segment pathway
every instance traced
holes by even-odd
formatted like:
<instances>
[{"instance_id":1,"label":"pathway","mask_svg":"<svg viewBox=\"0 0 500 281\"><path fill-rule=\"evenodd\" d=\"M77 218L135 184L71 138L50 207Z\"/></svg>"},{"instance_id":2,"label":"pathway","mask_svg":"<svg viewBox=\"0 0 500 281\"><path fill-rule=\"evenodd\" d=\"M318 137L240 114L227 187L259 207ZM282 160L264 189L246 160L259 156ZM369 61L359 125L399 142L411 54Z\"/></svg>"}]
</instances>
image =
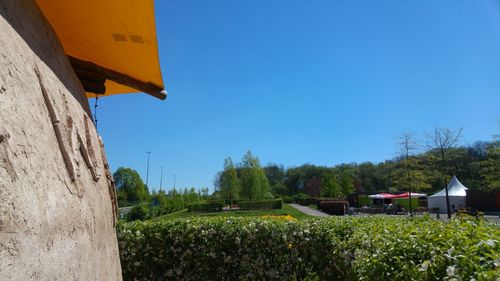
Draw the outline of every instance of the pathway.
<instances>
[{"instance_id":1,"label":"pathway","mask_svg":"<svg viewBox=\"0 0 500 281\"><path fill-rule=\"evenodd\" d=\"M304 206L297 204L287 204L290 206L302 212L307 215L319 217L328 217L329 215L323 212Z\"/></svg>"}]
</instances>

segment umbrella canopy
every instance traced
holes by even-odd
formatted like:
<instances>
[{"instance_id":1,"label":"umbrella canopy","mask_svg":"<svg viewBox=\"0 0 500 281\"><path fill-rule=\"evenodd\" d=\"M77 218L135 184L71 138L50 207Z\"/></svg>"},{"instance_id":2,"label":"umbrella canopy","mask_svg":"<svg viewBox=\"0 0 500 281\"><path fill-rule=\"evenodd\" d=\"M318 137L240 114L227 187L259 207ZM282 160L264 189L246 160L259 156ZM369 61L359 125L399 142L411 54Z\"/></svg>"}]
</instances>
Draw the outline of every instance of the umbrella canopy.
<instances>
[{"instance_id":1,"label":"umbrella canopy","mask_svg":"<svg viewBox=\"0 0 500 281\"><path fill-rule=\"evenodd\" d=\"M409 197L409 192L405 192L405 193L399 194L381 193L367 196L369 197L367 198L378 199L390 199L401 198L405 198ZM420 197L427 197L427 195L426 194L418 193L413 193L412 191L411 196L415 198Z\"/></svg>"},{"instance_id":2,"label":"umbrella canopy","mask_svg":"<svg viewBox=\"0 0 500 281\"><path fill-rule=\"evenodd\" d=\"M377 199L387 199L398 198L398 195L387 193L378 193L380 194L369 195L368 198Z\"/></svg>"},{"instance_id":3,"label":"umbrella canopy","mask_svg":"<svg viewBox=\"0 0 500 281\"><path fill-rule=\"evenodd\" d=\"M145 92L161 99L166 98L159 64L154 13L154 0L75 0L71 1L61 0L36 0L41 10L54 29L76 73L90 97L89 92L106 95L137 92Z\"/></svg>"},{"instance_id":4,"label":"umbrella canopy","mask_svg":"<svg viewBox=\"0 0 500 281\"><path fill-rule=\"evenodd\" d=\"M416 193L412 192L411 195L412 198L425 197L427 197L427 195L422 193ZM408 192L404 192L406 193L398 194L396 198L405 198L409 197L410 193Z\"/></svg>"}]
</instances>

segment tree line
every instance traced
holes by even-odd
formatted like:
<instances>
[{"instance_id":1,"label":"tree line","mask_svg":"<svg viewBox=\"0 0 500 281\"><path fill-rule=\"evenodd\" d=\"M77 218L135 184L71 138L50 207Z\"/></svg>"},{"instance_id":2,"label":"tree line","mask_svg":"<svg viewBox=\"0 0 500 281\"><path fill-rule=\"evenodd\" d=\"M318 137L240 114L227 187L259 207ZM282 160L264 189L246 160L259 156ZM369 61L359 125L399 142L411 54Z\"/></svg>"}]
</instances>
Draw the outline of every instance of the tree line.
<instances>
[{"instance_id":1,"label":"tree line","mask_svg":"<svg viewBox=\"0 0 500 281\"><path fill-rule=\"evenodd\" d=\"M344 163L329 167L310 164L286 168L282 165L273 163L262 166L257 156L253 155L251 151L247 151L239 163L234 163L230 157L224 160L223 170L218 172L214 179L214 192L210 196L208 188L194 189L149 191L137 171L130 168L121 167L113 174L119 206L139 205L141 216L154 216L168 213L185 208L189 204L213 198L232 200L260 200L280 197L288 201L298 196L327 197L344 197L354 192L405 192L409 190L432 193L443 188L453 175L457 176L463 184L472 189L489 191L500 187L500 136L496 134L491 141L478 141L466 146L457 146L462 130L438 129L426 135L426 142L422 144L415 140L415 135L410 133L401 134L397 141L398 148L396 157L379 163L366 162L360 163Z\"/></svg>"},{"instance_id":2,"label":"tree line","mask_svg":"<svg viewBox=\"0 0 500 281\"><path fill-rule=\"evenodd\" d=\"M126 220L143 220L162 215L171 213L186 208L187 205L211 198L210 197L208 188L202 188L197 191L194 187L181 189L161 190L157 191L153 189L150 194L149 190L142 180L138 172L133 169L124 167L120 167L113 174L119 207L134 206L128 214Z\"/></svg>"},{"instance_id":3,"label":"tree line","mask_svg":"<svg viewBox=\"0 0 500 281\"><path fill-rule=\"evenodd\" d=\"M214 181L215 191L214 195L220 198L238 200L255 200L276 197L286 198L300 196L325 197L344 197L354 192L405 192L409 190L431 193L444 188L453 175L457 176L463 184L472 189L489 191L500 187L500 139L498 135L493 137L492 141L478 141L466 146L457 146L462 130L452 130L444 128L439 128L425 135L426 140L424 144L418 143L415 139L415 135L410 133L403 133L398 140L398 149L396 157L379 163L365 162L361 163L344 163L330 167L305 164L298 167L286 168L282 165L271 163L262 167L257 158L249 150L245 155L240 163L234 164L230 157L225 160L223 170L217 173Z\"/></svg>"}]
</instances>

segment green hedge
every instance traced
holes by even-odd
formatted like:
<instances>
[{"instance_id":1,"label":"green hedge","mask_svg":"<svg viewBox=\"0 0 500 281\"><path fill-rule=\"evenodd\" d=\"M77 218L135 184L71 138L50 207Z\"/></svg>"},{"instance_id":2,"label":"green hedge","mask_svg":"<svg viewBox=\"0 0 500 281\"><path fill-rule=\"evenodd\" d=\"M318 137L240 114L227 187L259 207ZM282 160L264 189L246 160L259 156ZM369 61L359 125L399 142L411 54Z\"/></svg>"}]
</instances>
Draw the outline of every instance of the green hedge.
<instances>
[{"instance_id":1,"label":"green hedge","mask_svg":"<svg viewBox=\"0 0 500 281\"><path fill-rule=\"evenodd\" d=\"M283 203L282 199L274 199L272 200L251 201L240 201L238 204L240 210L267 210L278 209L282 209L283 205Z\"/></svg>"},{"instance_id":2,"label":"green hedge","mask_svg":"<svg viewBox=\"0 0 500 281\"><path fill-rule=\"evenodd\" d=\"M321 197L297 197L295 200L296 203L304 206L313 205L318 205L320 201L343 201L343 200L339 198Z\"/></svg>"},{"instance_id":3,"label":"green hedge","mask_svg":"<svg viewBox=\"0 0 500 281\"><path fill-rule=\"evenodd\" d=\"M286 221L279 219L272 219L204 217L206 218L166 220L155 222L134 222L118 224L117 232L124 280L306 280L385 280L491 280L500 275L500 226L474 220L453 220L449 222L436 221L428 217L421 219L374 217L353 218L337 217L299 221Z\"/></svg>"},{"instance_id":4,"label":"green hedge","mask_svg":"<svg viewBox=\"0 0 500 281\"><path fill-rule=\"evenodd\" d=\"M308 197L310 198L298 197L295 200L296 203L303 206L306 206L314 204L318 203L316 198Z\"/></svg>"},{"instance_id":5,"label":"green hedge","mask_svg":"<svg viewBox=\"0 0 500 281\"><path fill-rule=\"evenodd\" d=\"M200 203L196 203L188 205L187 208L189 212L219 212L223 210L224 204L222 199L222 202L216 202Z\"/></svg>"},{"instance_id":6,"label":"green hedge","mask_svg":"<svg viewBox=\"0 0 500 281\"><path fill-rule=\"evenodd\" d=\"M345 201L341 201L319 200L318 203L318 209L329 214L336 215L345 215L347 212L349 208L349 202Z\"/></svg>"}]
</instances>

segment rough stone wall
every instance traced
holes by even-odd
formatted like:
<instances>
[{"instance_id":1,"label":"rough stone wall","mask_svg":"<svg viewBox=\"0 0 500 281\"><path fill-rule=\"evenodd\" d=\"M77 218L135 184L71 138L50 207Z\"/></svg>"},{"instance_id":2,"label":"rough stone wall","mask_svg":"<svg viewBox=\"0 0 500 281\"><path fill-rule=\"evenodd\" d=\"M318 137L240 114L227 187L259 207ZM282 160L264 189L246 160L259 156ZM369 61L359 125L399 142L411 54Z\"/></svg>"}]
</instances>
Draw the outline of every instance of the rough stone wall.
<instances>
[{"instance_id":1,"label":"rough stone wall","mask_svg":"<svg viewBox=\"0 0 500 281\"><path fill-rule=\"evenodd\" d=\"M0 0L0 280L122 280L116 236L114 227L115 207L114 188L102 145L92 121L87 99L54 33L33 0Z\"/></svg>"}]
</instances>

